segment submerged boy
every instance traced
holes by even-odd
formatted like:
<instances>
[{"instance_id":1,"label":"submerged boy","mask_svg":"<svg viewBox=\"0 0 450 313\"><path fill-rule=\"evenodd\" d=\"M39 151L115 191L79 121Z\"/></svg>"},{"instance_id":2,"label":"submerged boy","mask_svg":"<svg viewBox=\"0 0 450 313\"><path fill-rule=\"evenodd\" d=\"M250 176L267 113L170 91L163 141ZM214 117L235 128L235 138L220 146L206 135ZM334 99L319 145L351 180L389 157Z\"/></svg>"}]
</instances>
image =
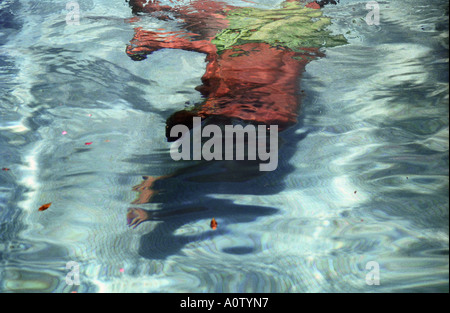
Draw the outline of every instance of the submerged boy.
<instances>
[{"instance_id":1,"label":"submerged boy","mask_svg":"<svg viewBox=\"0 0 450 313\"><path fill-rule=\"evenodd\" d=\"M330 1L322 1L305 4L297 0L289 0L283 3L280 8L271 10L235 7L219 1L207 0L179 1L169 1L175 5L164 5L159 1L129 0L134 14L148 13L160 19L171 20L182 25L183 31L172 32L162 31L150 31L137 27L133 38L125 51L134 61L144 60L150 53L164 48L188 50L206 54L207 67L202 79L202 85L197 88L204 98L203 102L189 109L176 112L167 119L166 136L170 142L180 138L171 136L170 130L176 125L186 125L188 129L193 127L193 118L198 117L203 120L216 121L222 124L231 124L236 120L255 125L275 125L281 131L295 124L300 109L299 82L302 73L309 62L321 55L320 47L340 45L346 42L344 36L332 36L324 29L331 21L323 16L319 8ZM134 189L141 192L140 197L134 203L148 203L154 194L152 187L155 181L162 178L148 177ZM141 209L129 209L127 217L130 226L137 226L143 221L149 219L147 212Z\"/></svg>"}]
</instances>

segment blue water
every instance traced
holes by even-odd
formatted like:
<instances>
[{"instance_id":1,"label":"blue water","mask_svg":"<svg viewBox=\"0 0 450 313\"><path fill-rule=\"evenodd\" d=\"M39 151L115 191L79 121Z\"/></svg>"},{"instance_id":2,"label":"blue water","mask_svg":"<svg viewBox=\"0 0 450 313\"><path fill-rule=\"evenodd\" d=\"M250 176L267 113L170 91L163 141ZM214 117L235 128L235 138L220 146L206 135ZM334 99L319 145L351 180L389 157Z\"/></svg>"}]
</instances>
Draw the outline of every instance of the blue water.
<instances>
[{"instance_id":1,"label":"blue water","mask_svg":"<svg viewBox=\"0 0 450 313\"><path fill-rule=\"evenodd\" d=\"M340 4L325 7L323 12L333 20L329 29L348 38L348 45L323 49L326 56L309 63L301 79L302 107L298 124L282 133L278 169L247 181L225 175L207 179L210 168L172 161L164 132L166 117L188 104L202 101L198 90L206 65L203 54L178 50L160 50L144 61L134 62L124 53L136 26L124 21L134 15L124 0L78 0L81 11L79 26L66 24L66 1L6 0L0 1L0 167L10 169L0 171L0 292L448 292L449 191L448 30L448 6L446 1L380 1L380 26L366 24L366 1L342 0ZM138 194L131 188L141 183L143 175L167 175L182 167L192 170L190 175L161 184L156 202L140 205L131 204ZM126 226L126 211L131 206L164 213L159 220L146 222L133 229ZM79 263L80 285L67 285L68 261ZM148 17L142 17L141 25L150 28L176 28L171 22ZM379 263L379 285L366 284L370 260ZM229 4L274 8L282 1L255 0L251 3L235 0ZM40 213L38 207L52 201L52 207ZM212 216L218 221L217 231L209 227Z\"/></svg>"}]
</instances>

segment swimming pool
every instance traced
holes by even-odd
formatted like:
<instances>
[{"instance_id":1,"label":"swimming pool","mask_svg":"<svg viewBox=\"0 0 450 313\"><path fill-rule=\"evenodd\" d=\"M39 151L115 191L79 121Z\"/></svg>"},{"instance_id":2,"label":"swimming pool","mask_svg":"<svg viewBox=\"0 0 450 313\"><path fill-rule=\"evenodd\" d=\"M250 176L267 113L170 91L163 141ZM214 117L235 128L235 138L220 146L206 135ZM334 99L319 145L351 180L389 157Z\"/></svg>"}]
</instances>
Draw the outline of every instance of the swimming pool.
<instances>
[{"instance_id":1,"label":"swimming pool","mask_svg":"<svg viewBox=\"0 0 450 313\"><path fill-rule=\"evenodd\" d=\"M79 25L66 23L68 1L11 0L0 3L0 168L0 292L448 292L448 6L445 1L379 1L380 25L368 25L366 1L345 0L323 8L324 15L330 17L332 24L326 28L336 35L344 35L348 43L321 49L325 55L308 62L300 81L301 108L297 123L280 134L277 170L249 179L245 167L237 169L172 161L165 133L166 119L174 112L202 101L202 94L196 90L207 67L204 53L174 49L160 49L141 62L132 61L125 50L137 27L177 31L178 23L142 14L136 23L128 3L122 0L77 0L80 10ZM181 169L188 173L160 184L153 202L135 204L137 193L133 188L146 177L168 175ZM161 214L157 220L146 222L133 229L127 226L126 214L129 207L138 207ZM257 0L247 1L232 0L228 4L266 9L278 8L281 1ZM69 285L65 279L72 269L65 266L72 261L79 265L79 285ZM369 276L379 267L379 284L373 284ZM46 211L37 211L45 203L53 203ZM218 222L217 230L210 227L212 217Z\"/></svg>"}]
</instances>

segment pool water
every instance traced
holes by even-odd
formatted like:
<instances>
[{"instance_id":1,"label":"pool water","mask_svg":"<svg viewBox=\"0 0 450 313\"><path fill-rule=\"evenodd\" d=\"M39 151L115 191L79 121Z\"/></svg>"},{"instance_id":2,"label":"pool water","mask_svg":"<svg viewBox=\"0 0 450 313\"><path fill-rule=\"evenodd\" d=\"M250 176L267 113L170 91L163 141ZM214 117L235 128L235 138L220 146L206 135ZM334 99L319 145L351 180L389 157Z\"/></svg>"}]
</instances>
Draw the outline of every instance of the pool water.
<instances>
[{"instance_id":1,"label":"pool water","mask_svg":"<svg viewBox=\"0 0 450 313\"><path fill-rule=\"evenodd\" d=\"M247 179L245 170L171 159L165 134L166 118L176 111L203 100L197 89L206 68L204 53L163 48L142 61L132 61L125 51L137 25L127 21L134 16L124 0L76 0L80 8L80 25L66 24L67 1L43 0L8 0L0 2L0 251L0 292L448 292L449 221L448 1L379 1L380 25L366 24L366 1L346 0L323 8L324 15L331 18L330 32L344 35L349 44L321 49L325 55L308 63L301 79L301 110L297 124L281 133L278 169ZM146 177L167 175L184 168L187 173L154 185L159 192L151 203L133 204L138 194L133 188ZM134 229L127 226L126 213L131 206L153 211L160 218L145 222ZM139 26L151 29L176 29L176 22L142 15ZM247 1L232 0L228 4L269 9L278 8L281 1L257 0ZM79 284L69 285L66 280L73 268L65 267L71 260L79 264ZM379 284L373 284L372 275L378 267ZM52 202L46 211L38 211L39 206ZM218 222L217 230L210 227L212 217Z\"/></svg>"}]
</instances>

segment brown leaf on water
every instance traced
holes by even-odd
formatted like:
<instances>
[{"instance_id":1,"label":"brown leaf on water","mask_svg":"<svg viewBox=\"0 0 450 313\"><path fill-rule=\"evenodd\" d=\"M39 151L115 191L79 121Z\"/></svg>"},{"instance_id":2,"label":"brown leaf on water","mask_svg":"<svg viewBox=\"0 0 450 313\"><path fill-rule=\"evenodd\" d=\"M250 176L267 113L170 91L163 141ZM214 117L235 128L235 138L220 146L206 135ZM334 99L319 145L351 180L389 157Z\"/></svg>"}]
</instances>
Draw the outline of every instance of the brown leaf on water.
<instances>
[{"instance_id":1,"label":"brown leaf on water","mask_svg":"<svg viewBox=\"0 0 450 313\"><path fill-rule=\"evenodd\" d=\"M215 219L216 218L212 218L210 225L213 230L214 230L216 229L218 224L217 223Z\"/></svg>"},{"instance_id":2,"label":"brown leaf on water","mask_svg":"<svg viewBox=\"0 0 450 313\"><path fill-rule=\"evenodd\" d=\"M51 206L52 202L45 204L40 207L39 210L40 211L44 211L46 210Z\"/></svg>"}]
</instances>

